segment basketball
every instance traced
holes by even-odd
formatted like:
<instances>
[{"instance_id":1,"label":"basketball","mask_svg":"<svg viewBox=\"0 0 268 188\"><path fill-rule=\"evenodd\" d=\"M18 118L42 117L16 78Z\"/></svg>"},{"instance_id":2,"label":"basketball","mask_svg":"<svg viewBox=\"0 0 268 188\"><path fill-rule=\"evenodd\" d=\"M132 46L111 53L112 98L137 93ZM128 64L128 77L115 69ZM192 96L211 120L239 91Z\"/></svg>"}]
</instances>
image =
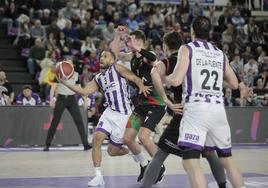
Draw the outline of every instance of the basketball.
<instances>
[{"instance_id":1,"label":"basketball","mask_svg":"<svg viewBox=\"0 0 268 188\"><path fill-rule=\"evenodd\" d=\"M73 63L71 63L67 61L61 61L63 62L59 62L56 67L56 74L58 78L63 78L61 79L67 80L71 78L74 73L74 68L72 64Z\"/></svg>"}]
</instances>

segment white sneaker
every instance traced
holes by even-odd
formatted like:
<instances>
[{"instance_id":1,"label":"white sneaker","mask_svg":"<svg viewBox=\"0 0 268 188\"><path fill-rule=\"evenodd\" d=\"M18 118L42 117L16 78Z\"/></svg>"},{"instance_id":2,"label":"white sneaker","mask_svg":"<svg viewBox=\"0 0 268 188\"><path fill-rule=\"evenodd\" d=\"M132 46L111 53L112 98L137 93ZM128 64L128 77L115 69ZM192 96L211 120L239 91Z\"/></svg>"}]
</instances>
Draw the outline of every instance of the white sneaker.
<instances>
[{"instance_id":1,"label":"white sneaker","mask_svg":"<svg viewBox=\"0 0 268 188\"><path fill-rule=\"evenodd\" d=\"M88 182L88 187L96 187L103 186L105 183L103 177L104 176L95 176L92 180Z\"/></svg>"}]
</instances>

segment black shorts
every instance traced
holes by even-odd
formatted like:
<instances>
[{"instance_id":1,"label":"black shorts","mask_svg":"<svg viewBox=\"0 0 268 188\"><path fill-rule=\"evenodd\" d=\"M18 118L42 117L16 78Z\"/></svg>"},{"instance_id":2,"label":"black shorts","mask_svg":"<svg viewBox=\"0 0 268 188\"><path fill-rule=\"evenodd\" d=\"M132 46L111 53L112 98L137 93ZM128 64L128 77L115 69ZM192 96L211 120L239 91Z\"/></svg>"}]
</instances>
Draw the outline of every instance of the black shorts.
<instances>
[{"instance_id":1,"label":"black shorts","mask_svg":"<svg viewBox=\"0 0 268 188\"><path fill-rule=\"evenodd\" d=\"M136 107L135 106L134 112L138 114L143 120L141 127L145 127L149 129L153 132L155 131L155 128L157 124L158 124L165 114L165 106L151 105L140 105Z\"/></svg>"},{"instance_id":2,"label":"black shorts","mask_svg":"<svg viewBox=\"0 0 268 188\"><path fill-rule=\"evenodd\" d=\"M182 152L177 143L179 136L180 123L182 116L180 115L174 115L170 123L164 131L161 137L160 138L158 145L159 148L165 152L179 156L182 156Z\"/></svg>"}]
</instances>

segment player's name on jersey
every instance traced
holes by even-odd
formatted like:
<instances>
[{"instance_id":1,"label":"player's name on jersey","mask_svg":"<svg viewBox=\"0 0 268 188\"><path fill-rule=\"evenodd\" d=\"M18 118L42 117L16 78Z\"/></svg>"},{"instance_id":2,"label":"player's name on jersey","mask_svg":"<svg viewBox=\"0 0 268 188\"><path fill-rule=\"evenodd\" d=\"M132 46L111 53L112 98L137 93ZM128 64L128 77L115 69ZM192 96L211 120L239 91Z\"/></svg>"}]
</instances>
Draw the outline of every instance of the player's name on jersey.
<instances>
[{"instance_id":1,"label":"player's name on jersey","mask_svg":"<svg viewBox=\"0 0 268 188\"><path fill-rule=\"evenodd\" d=\"M207 66L205 67L209 66L215 68L221 69L223 68L223 64L222 61L210 60L209 59L197 58L196 61L196 65L201 66Z\"/></svg>"}]
</instances>

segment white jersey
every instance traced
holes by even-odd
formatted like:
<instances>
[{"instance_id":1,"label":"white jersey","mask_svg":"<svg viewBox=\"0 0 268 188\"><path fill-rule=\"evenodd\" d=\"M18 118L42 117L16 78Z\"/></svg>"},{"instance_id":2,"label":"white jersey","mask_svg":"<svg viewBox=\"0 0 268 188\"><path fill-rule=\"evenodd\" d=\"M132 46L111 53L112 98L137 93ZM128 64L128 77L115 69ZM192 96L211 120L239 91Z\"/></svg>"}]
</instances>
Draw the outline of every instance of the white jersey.
<instances>
[{"instance_id":1,"label":"white jersey","mask_svg":"<svg viewBox=\"0 0 268 188\"><path fill-rule=\"evenodd\" d=\"M223 91L222 93L223 85L223 75L225 71L225 56L223 52L215 46L206 41L196 40L185 45L189 51L189 65L186 76L184 80L183 87L184 88L183 93L183 98L185 103L200 102L212 103L217 104L223 104Z\"/></svg>"},{"instance_id":2,"label":"white jersey","mask_svg":"<svg viewBox=\"0 0 268 188\"><path fill-rule=\"evenodd\" d=\"M107 104L112 110L125 114L131 114L132 110L131 109L129 95L127 83L127 80L120 75L117 71L115 67L115 65L112 65L104 72L97 74L94 78L99 87L103 90Z\"/></svg>"}]
</instances>

